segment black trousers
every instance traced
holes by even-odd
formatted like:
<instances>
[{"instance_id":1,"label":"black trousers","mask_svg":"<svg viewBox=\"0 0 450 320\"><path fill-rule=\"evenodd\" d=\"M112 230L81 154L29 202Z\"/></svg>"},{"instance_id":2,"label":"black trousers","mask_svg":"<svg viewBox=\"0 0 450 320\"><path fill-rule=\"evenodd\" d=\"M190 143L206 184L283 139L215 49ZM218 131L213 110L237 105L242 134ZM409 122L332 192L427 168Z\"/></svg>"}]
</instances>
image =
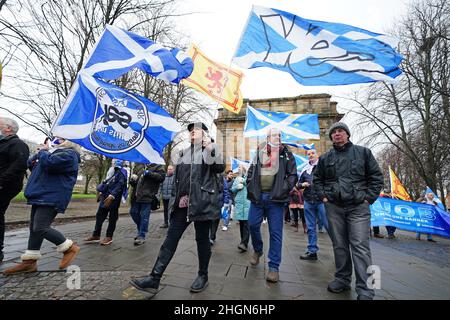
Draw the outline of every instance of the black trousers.
<instances>
[{"instance_id":1,"label":"black trousers","mask_svg":"<svg viewBox=\"0 0 450 320\"><path fill-rule=\"evenodd\" d=\"M169 219L168 215L169 205L169 199L163 199L164 218L164 224L167 225L168 225Z\"/></svg>"},{"instance_id":2,"label":"black trousers","mask_svg":"<svg viewBox=\"0 0 450 320\"><path fill-rule=\"evenodd\" d=\"M119 217L118 211L119 209L118 208L114 209L110 209L104 208L99 207L96 216L96 223L95 228L93 234L93 236L99 237L101 234L102 226L108 215L109 213L108 229L107 227L106 237L113 237L114 232L116 228L117 221Z\"/></svg>"},{"instance_id":3,"label":"black trousers","mask_svg":"<svg viewBox=\"0 0 450 320\"><path fill-rule=\"evenodd\" d=\"M3 250L4 245L5 223L5 217L6 211L12 199L20 192L21 188L16 187L10 188L5 188L5 187L0 190L0 252L4 251Z\"/></svg>"},{"instance_id":4,"label":"black trousers","mask_svg":"<svg viewBox=\"0 0 450 320\"><path fill-rule=\"evenodd\" d=\"M159 279L161 278L164 272L174 255L180 240L184 232L191 222L187 221L187 208L178 208L171 214L169 228L165 240L160 249L157 261L156 261L152 271L152 277ZM208 275L208 268L211 255L211 249L209 239L209 235L211 223L211 219L206 221L195 221L194 224L197 246L199 266L198 273L200 275Z\"/></svg>"},{"instance_id":5,"label":"black trousers","mask_svg":"<svg viewBox=\"0 0 450 320\"><path fill-rule=\"evenodd\" d=\"M241 244L245 244L247 247L249 242L250 236L250 231L248 223L248 220L239 220L240 230Z\"/></svg>"}]
</instances>

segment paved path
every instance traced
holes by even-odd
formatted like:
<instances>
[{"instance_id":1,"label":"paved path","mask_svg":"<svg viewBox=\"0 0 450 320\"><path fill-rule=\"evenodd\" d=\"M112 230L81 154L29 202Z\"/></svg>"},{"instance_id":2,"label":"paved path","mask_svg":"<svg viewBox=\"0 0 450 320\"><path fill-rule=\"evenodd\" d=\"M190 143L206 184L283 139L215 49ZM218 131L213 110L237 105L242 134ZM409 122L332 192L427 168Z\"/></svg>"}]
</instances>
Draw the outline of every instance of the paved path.
<instances>
[{"instance_id":1,"label":"paved path","mask_svg":"<svg viewBox=\"0 0 450 320\"><path fill-rule=\"evenodd\" d=\"M178 249L162 280L159 293L153 297L141 293L128 285L129 278L144 276L149 273L167 231L158 227L162 224L162 212L154 212L151 217L149 237L143 246L134 247L135 227L130 218L122 216L119 220L113 244L107 247L83 244L82 239L92 231L94 221L85 221L57 226L65 235L81 244L81 252L73 263L81 269L81 289L68 289L67 284L70 275L64 271L56 271L61 254L56 253L55 246L45 241L42 250L43 258L39 262L39 273L6 277L0 274L0 300L7 299L150 299L156 300L239 299L272 300L335 299L349 300L357 298L354 290L338 295L326 292L327 283L333 278L334 264L331 243L326 234L319 234L319 260L314 262L299 260L299 255L305 251L307 239L303 231L295 232L292 226L285 225L284 234L283 259L280 272L280 281L275 284L268 284L264 278L266 272L268 248L266 244L263 263L255 267L248 266L249 253L239 253L237 248L239 229L235 222L231 222L231 227L226 233L219 229L216 244L213 249L209 272L210 285L203 293L191 294L189 288L197 273L197 256L193 224L188 228L179 244ZM414 233L400 232L397 240L373 239L371 243L374 263L381 268L381 290L376 290L376 299L450 299L450 240L437 237L438 243L414 240ZM28 232L25 228L8 232L6 236L5 262L0 265L0 271L14 264L26 247ZM262 226L265 243L269 243L267 225Z\"/></svg>"}]
</instances>

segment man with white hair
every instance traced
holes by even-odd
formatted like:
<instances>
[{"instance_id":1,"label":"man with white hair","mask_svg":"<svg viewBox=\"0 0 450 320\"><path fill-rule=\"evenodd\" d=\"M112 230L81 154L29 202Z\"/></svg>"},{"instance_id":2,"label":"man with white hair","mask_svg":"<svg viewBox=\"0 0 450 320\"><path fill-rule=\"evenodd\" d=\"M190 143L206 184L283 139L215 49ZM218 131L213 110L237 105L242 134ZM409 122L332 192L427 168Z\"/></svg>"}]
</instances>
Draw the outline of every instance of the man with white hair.
<instances>
[{"instance_id":1,"label":"man with white hair","mask_svg":"<svg viewBox=\"0 0 450 320\"><path fill-rule=\"evenodd\" d=\"M4 256L3 252L5 225L5 214L10 202L22 189L24 175L27 169L27 162L29 155L29 148L17 135L19 127L16 121L10 118L0 117L0 264L3 260Z\"/></svg>"}]
</instances>

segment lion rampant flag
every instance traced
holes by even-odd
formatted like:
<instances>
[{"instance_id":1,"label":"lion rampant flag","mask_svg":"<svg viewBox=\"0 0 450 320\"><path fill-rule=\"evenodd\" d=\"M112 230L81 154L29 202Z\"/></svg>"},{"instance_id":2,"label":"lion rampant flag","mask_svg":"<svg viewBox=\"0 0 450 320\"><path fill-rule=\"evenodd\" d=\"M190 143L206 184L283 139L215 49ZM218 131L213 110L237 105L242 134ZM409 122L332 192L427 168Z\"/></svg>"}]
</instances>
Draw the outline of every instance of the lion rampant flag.
<instances>
[{"instance_id":1,"label":"lion rampant flag","mask_svg":"<svg viewBox=\"0 0 450 320\"><path fill-rule=\"evenodd\" d=\"M228 110L234 113L239 113L243 102L240 86L243 76L242 72L232 69L222 64L213 61L204 55L195 45L191 45L187 53L192 59L194 63L194 69L190 77L183 80L182 83L210 97L219 103Z\"/></svg>"},{"instance_id":2,"label":"lion rampant flag","mask_svg":"<svg viewBox=\"0 0 450 320\"><path fill-rule=\"evenodd\" d=\"M396 198L402 200L408 201L412 201L411 197L409 195L399 179L395 174L393 170L389 167L390 180L391 188L391 194L393 198Z\"/></svg>"}]
</instances>

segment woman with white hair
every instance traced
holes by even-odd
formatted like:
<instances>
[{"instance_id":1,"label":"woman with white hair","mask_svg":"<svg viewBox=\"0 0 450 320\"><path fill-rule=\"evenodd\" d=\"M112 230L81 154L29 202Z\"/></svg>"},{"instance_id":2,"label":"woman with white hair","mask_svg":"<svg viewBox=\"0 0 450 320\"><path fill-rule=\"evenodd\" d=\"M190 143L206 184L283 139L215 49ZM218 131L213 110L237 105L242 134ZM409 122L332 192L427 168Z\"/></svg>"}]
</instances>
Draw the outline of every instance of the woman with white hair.
<instances>
[{"instance_id":1,"label":"woman with white hair","mask_svg":"<svg viewBox=\"0 0 450 320\"><path fill-rule=\"evenodd\" d=\"M21 257L22 261L16 266L6 269L3 273L7 275L33 272L37 271L37 261L41 258L40 249L45 238L57 246L57 252L63 253L63 257L58 268L63 269L68 267L75 257L80 249L72 240L66 239L64 235L50 227L58 213L64 213L71 199L72 192L77 178L80 159L80 150L79 146L67 140L56 138L48 145L42 145L39 149L38 153L28 160L29 167L31 174L25 189L25 196L29 205L31 205L30 232L27 249Z\"/></svg>"}]
</instances>

